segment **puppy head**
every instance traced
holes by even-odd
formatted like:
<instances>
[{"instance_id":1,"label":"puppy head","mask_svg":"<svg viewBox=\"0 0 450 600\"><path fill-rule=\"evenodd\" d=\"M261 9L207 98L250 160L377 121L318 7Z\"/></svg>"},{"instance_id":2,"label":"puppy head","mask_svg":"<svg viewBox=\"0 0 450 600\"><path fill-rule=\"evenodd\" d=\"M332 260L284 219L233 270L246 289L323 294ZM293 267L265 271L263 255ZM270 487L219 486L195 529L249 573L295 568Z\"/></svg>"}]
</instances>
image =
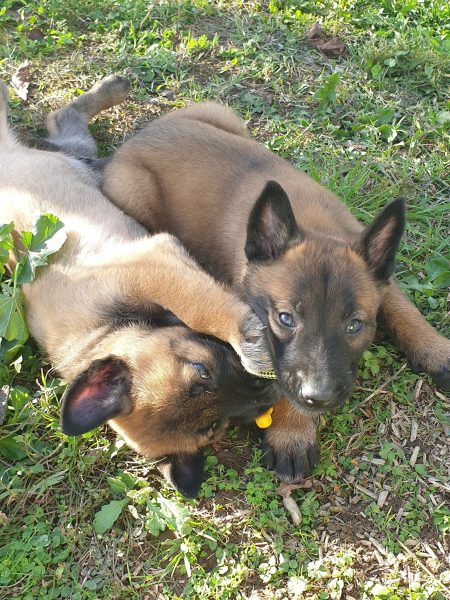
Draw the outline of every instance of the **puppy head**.
<instances>
[{"instance_id":1,"label":"puppy head","mask_svg":"<svg viewBox=\"0 0 450 600\"><path fill-rule=\"evenodd\" d=\"M232 418L252 420L273 404L278 393L270 382L258 379L244 371L233 351L222 343L194 333L185 327L177 325L159 328L150 327L144 324L132 324L118 329L105 338L95 352L100 355L88 363L70 383L64 395L62 405L62 430L69 435L80 435L108 421L133 449L145 456L154 459L167 457L171 465L170 478L178 489L186 495L196 495L202 479L203 465L199 450L223 436Z\"/></svg>"},{"instance_id":2,"label":"puppy head","mask_svg":"<svg viewBox=\"0 0 450 600\"><path fill-rule=\"evenodd\" d=\"M394 201L379 214L358 239L348 242L307 229L307 223L302 223L300 214L295 218L288 196L280 185L269 181L258 199L249 217L245 250L248 263L243 278L242 290L248 302L265 325L274 365L282 391L305 412L321 412L334 408L344 401L351 391L361 355L373 339L376 328L376 317L383 295L384 288L393 272L396 252L404 227L404 207L402 201Z\"/></svg>"}]
</instances>

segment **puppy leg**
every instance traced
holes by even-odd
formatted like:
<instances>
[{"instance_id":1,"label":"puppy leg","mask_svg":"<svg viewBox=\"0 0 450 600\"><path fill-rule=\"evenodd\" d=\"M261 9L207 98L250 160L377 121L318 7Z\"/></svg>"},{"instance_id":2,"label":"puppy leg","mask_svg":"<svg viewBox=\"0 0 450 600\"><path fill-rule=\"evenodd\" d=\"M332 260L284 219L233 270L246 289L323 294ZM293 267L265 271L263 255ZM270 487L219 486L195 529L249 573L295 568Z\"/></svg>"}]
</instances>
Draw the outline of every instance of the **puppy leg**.
<instances>
[{"instance_id":1,"label":"puppy leg","mask_svg":"<svg viewBox=\"0 0 450 600\"><path fill-rule=\"evenodd\" d=\"M273 423L264 432L263 448L265 452L263 463L266 468L274 470L280 480L286 482L293 482L307 477L318 462L320 453L317 441L317 420L315 416L302 413L293 406L287 399L283 398L275 404L272 415Z\"/></svg>"},{"instance_id":2,"label":"puppy leg","mask_svg":"<svg viewBox=\"0 0 450 600\"><path fill-rule=\"evenodd\" d=\"M161 307L172 312L191 329L217 338L230 344L240 356L242 363L247 370L256 373L271 368L271 359L266 343L263 324L247 305L230 289L221 284L200 268L175 237L165 233L146 237L118 246L117 250L109 248L102 256L94 256L91 263L86 261L78 285L87 301L86 314L92 313L91 296L97 299L97 314L101 314L108 322L116 309L128 306L158 312ZM97 273L101 273L102 280L112 285L99 286ZM82 310L79 299L77 309Z\"/></svg>"},{"instance_id":3,"label":"puppy leg","mask_svg":"<svg viewBox=\"0 0 450 600\"><path fill-rule=\"evenodd\" d=\"M413 304L407 298L395 284L391 283L386 292L381 307L382 315L390 332L399 348L406 354L412 369L416 372L422 371L430 374L435 384L445 390L450 390L450 341L439 334L424 318Z\"/></svg>"},{"instance_id":4,"label":"puppy leg","mask_svg":"<svg viewBox=\"0 0 450 600\"><path fill-rule=\"evenodd\" d=\"M89 121L101 111L123 102L128 95L130 84L126 79L116 75L112 75L103 79L94 85L91 90L78 97L62 108L49 114L46 121L47 130L49 134L48 141L62 150L78 158L92 159L97 157L97 146L88 128Z\"/></svg>"}]
</instances>

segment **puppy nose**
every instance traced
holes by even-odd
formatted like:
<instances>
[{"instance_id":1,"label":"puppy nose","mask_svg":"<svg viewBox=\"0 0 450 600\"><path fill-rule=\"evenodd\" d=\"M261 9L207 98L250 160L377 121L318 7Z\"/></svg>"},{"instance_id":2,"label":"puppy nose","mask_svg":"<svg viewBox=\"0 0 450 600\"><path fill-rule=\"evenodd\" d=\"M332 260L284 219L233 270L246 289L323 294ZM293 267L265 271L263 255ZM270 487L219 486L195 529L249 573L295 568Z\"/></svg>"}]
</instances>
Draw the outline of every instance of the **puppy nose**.
<instances>
[{"instance_id":1,"label":"puppy nose","mask_svg":"<svg viewBox=\"0 0 450 600\"><path fill-rule=\"evenodd\" d=\"M306 404L312 407L315 406L320 406L330 404L333 397L334 387L328 384L319 383L315 384L311 382L304 382L301 386L301 394Z\"/></svg>"}]
</instances>

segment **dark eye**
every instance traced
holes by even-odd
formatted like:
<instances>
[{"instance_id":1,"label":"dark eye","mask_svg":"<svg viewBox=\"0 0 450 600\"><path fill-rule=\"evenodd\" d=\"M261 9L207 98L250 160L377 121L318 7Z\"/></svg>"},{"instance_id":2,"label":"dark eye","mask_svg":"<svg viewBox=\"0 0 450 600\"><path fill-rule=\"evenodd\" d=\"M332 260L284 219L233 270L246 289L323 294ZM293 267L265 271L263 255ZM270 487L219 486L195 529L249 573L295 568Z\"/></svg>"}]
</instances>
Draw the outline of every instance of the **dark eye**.
<instances>
[{"instance_id":1,"label":"dark eye","mask_svg":"<svg viewBox=\"0 0 450 600\"><path fill-rule=\"evenodd\" d=\"M278 316L280 323L286 327L292 328L295 327L295 322L294 317L290 314L286 312L280 312Z\"/></svg>"},{"instance_id":2,"label":"dark eye","mask_svg":"<svg viewBox=\"0 0 450 600\"><path fill-rule=\"evenodd\" d=\"M363 325L362 321L358 319L353 319L347 324L346 331L347 333L352 334L358 333L362 329Z\"/></svg>"},{"instance_id":3,"label":"dark eye","mask_svg":"<svg viewBox=\"0 0 450 600\"><path fill-rule=\"evenodd\" d=\"M195 369L202 379L206 379L210 378L210 373L206 367L203 364L199 363L192 363Z\"/></svg>"}]
</instances>

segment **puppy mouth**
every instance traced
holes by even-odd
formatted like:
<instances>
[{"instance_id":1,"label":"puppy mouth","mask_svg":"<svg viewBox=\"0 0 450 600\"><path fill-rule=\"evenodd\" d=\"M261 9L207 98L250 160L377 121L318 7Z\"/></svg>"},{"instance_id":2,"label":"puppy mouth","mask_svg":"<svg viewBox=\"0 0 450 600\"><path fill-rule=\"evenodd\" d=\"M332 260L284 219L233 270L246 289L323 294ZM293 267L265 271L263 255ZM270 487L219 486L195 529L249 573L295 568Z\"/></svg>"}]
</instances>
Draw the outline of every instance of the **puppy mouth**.
<instances>
[{"instance_id":1,"label":"puppy mouth","mask_svg":"<svg viewBox=\"0 0 450 600\"><path fill-rule=\"evenodd\" d=\"M296 381L294 386L293 378L288 372L278 380L282 391L292 403L298 409L305 413L312 414L324 414L340 407L350 395L352 386L342 385L338 386L334 395L328 401L315 401L310 398L305 398L301 392L301 382Z\"/></svg>"},{"instance_id":2,"label":"puppy mouth","mask_svg":"<svg viewBox=\"0 0 450 600\"><path fill-rule=\"evenodd\" d=\"M330 412L343 404L344 400L331 401L325 404L320 405L316 406L310 404L302 397L295 399L293 403L302 412L310 414L324 414Z\"/></svg>"}]
</instances>

